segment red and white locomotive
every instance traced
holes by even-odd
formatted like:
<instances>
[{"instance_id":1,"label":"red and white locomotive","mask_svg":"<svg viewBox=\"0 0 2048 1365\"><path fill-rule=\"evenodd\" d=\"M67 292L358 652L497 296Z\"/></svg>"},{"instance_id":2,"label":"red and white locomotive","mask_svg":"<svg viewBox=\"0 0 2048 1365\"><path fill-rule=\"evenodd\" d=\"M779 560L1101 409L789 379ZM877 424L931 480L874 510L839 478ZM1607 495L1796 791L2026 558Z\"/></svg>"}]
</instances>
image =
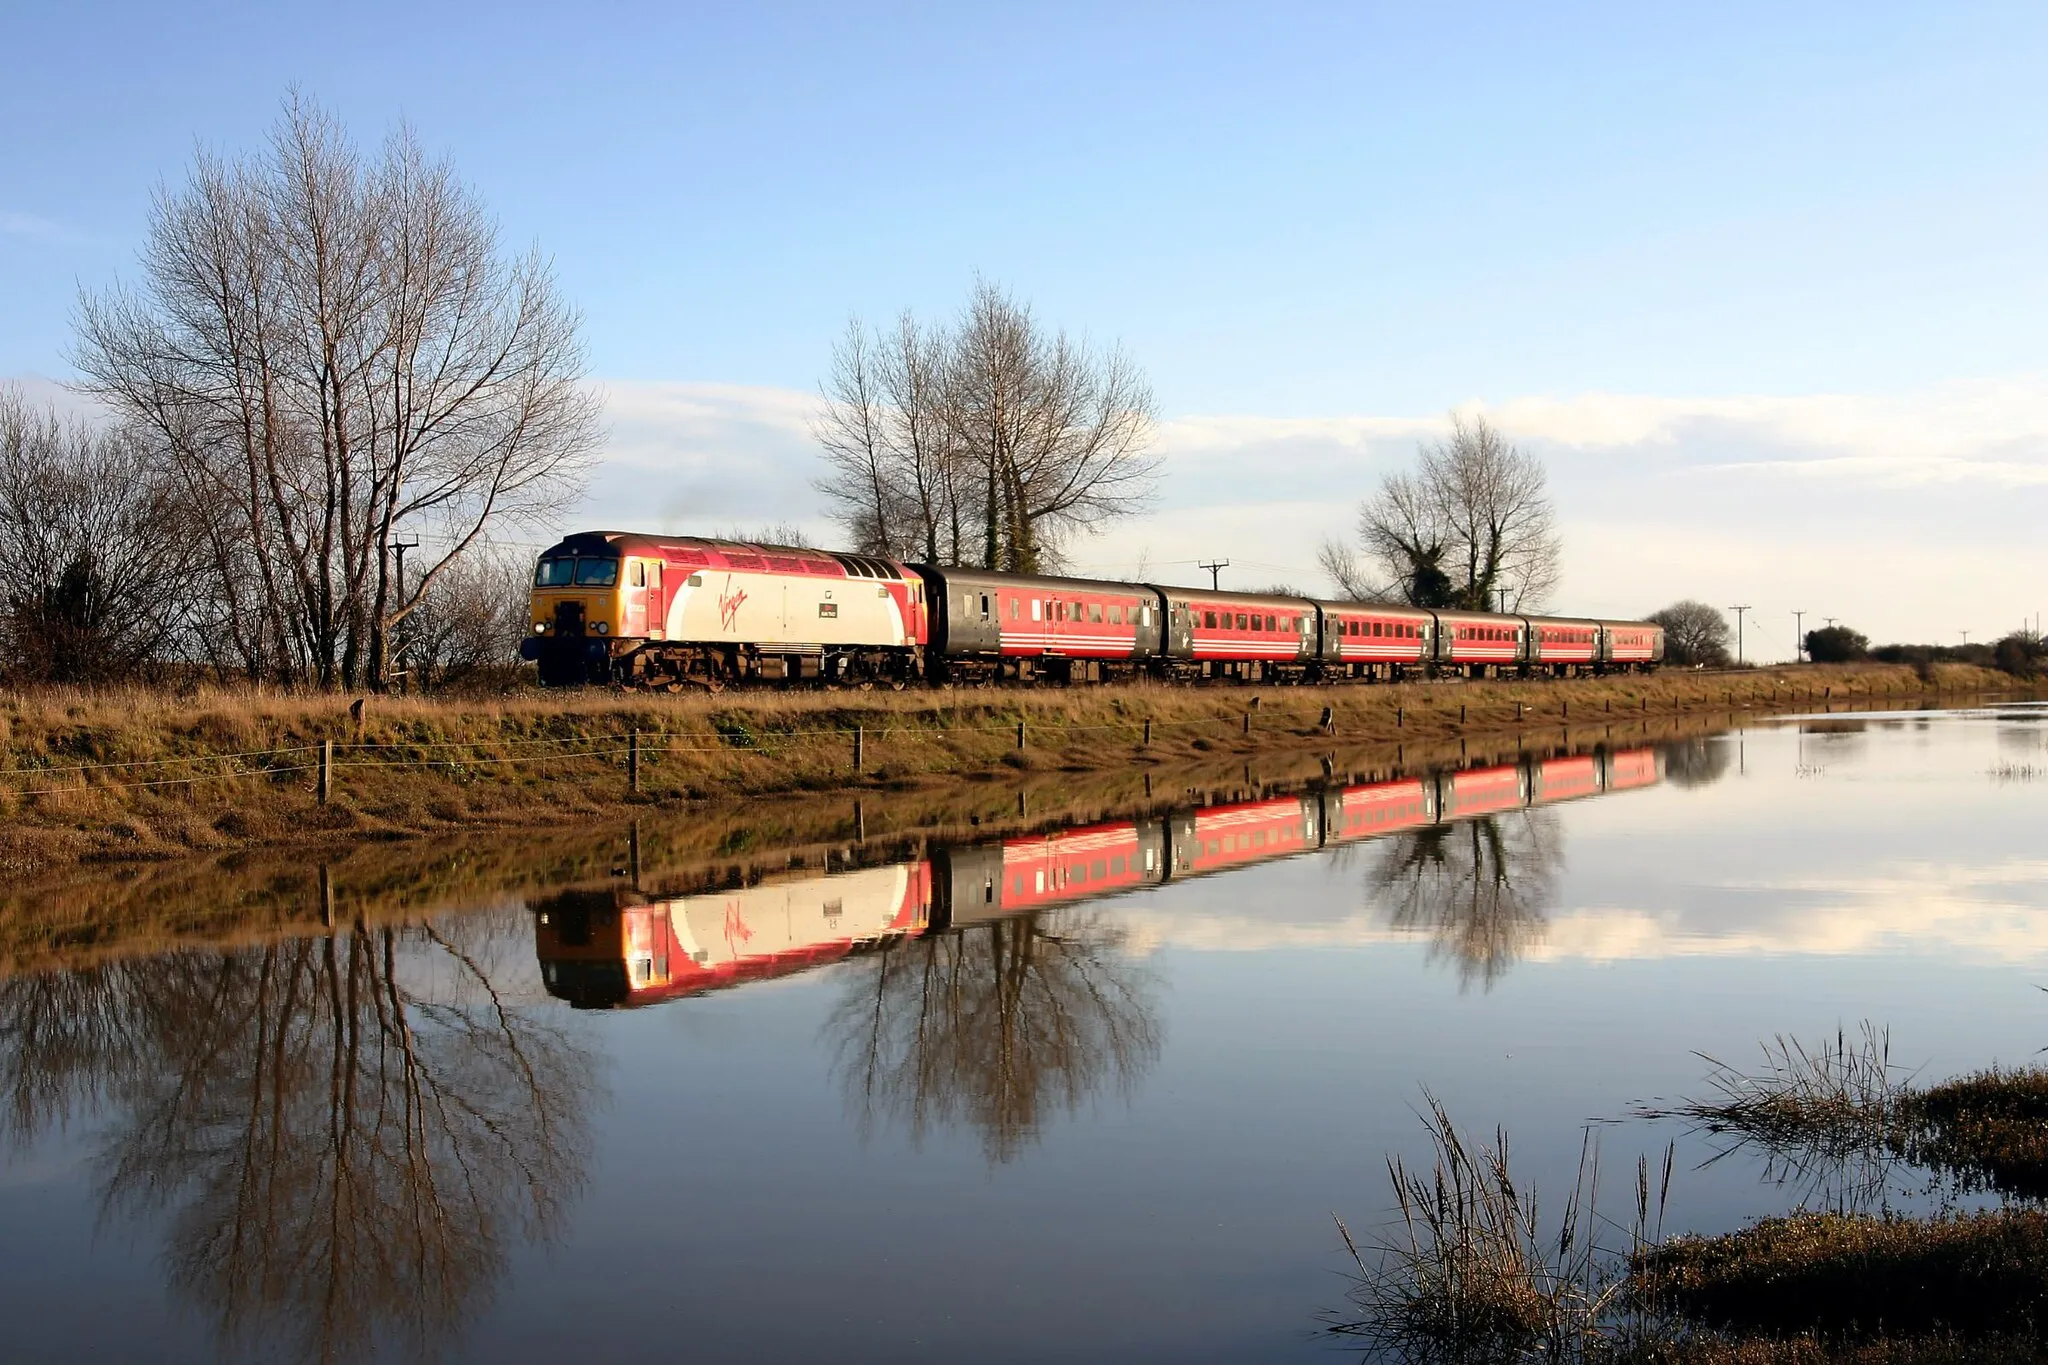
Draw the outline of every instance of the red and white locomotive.
<instances>
[{"instance_id":1,"label":"red and white locomotive","mask_svg":"<svg viewBox=\"0 0 2048 1365\"><path fill-rule=\"evenodd\" d=\"M708 539L588 531L569 536L540 555L531 596L531 631L522 649L549 685L595 682L662 685L811 680L845 682L1095 681L1132 677L1310 682L1456 674L1470 676L1650 671L1663 659L1663 633L1654 623L1468 612L910 564L873 556Z\"/></svg>"}]
</instances>

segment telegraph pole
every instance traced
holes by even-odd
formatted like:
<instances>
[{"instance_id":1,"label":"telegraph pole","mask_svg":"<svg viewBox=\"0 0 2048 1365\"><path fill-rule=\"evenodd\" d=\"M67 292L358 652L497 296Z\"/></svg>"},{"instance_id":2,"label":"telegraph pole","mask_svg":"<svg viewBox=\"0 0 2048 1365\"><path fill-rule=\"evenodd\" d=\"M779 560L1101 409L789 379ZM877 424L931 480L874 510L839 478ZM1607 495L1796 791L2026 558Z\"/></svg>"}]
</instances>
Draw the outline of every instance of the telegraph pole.
<instances>
[{"instance_id":1,"label":"telegraph pole","mask_svg":"<svg viewBox=\"0 0 2048 1365\"><path fill-rule=\"evenodd\" d=\"M1743 614L1752 609L1748 604L1733 606L1727 609L1737 614L1738 628L1738 652L1737 661L1739 666L1743 661Z\"/></svg>"},{"instance_id":2,"label":"telegraph pole","mask_svg":"<svg viewBox=\"0 0 2048 1365\"><path fill-rule=\"evenodd\" d=\"M1220 589L1220 569L1230 566L1228 558L1213 562L1199 562L1198 567L1210 572L1212 577L1212 591Z\"/></svg>"},{"instance_id":3,"label":"telegraph pole","mask_svg":"<svg viewBox=\"0 0 2048 1365\"><path fill-rule=\"evenodd\" d=\"M1803 661L1804 653L1803 624L1804 610L1795 610L1791 613L1795 616L1795 663Z\"/></svg>"},{"instance_id":4,"label":"telegraph pole","mask_svg":"<svg viewBox=\"0 0 2048 1365\"><path fill-rule=\"evenodd\" d=\"M1507 588L1501 588L1496 590L1500 599L1499 614L1507 614L1507 598L1510 590Z\"/></svg>"},{"instance_id":5,"label":"telegraph pole","mask_svg":"<svg viewBox=\"0 0 2048 1365\"><path fill-rule=\"evenodd\" d=\"M417 548L420 542L414 539L407 541L393 541L390 546L396 555L396 604L401 611L405 605L405 553L408 549ZM392 657L400 664L399 674L401 694L409 694L409 671L404 666L404 650L402 640L393 639ZM399 633L394 629L394 637Z\"/></svg>"}]
</instances>

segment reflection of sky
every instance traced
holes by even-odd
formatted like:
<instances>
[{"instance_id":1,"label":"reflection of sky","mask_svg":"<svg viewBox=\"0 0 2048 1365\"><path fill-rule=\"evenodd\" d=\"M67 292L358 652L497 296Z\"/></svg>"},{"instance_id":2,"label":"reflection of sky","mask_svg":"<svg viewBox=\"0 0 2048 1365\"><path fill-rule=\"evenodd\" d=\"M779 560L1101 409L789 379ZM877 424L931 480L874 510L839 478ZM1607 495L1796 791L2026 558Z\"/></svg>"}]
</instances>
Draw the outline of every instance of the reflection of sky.
<instances>
[{"instance_id":1,"label":"reflection of sky","mask_svg":"<svg viewBox=\"0 0 2048 1365\"><path fill-rule=\"evenodd\" d=\"M1725 777L1701 788L1661 787L1555 807L1564 866L1530 952L1487 986L1465 981L1420 935L1391 933L1362 888L1371 849L1303 857L1118 898L1103 918L1132 932L1123 960L1151 975L1162 1053L1128 1090L1087 1095L1072 1116L1056 1105L1014 1162L992 1165L976 1132L941 1127L914 1149L898 1127L861 1137L833 1068L832 1020L864 963L586 1022L609 1061L610 1105L595 1116L591 1181L558 1248L524 1250L454 1357L499 1362L687 1354L694 1360L1326 1360L1312 1315L1342 1302L1334 1211L1363 1233L1386 1215L1386 1153L1421 1154L1414 1111L1427 1084L1474 1130L1511 1129L1517 1162L1554 1195L1576 1159L1582 1123L1699 1087L1698 1050L1740 1062L1780 1031L1810 1039L1867 1018L1891 1026L1895 1056L1931 1076L2030 1057L2048 1040L2047 859L2036 853L2048 782L1993 781L1992 768L2017 754L2010 726L1965 720L1837 736L1766 727L1734 739ZM161 1359L208 1359L207 1337L154 1303L129 1230L97 1239L83 1176L53 1176L54 1148L37 1153L39 1184L0 1190L0 1311L20 1323L66 1283L100 1283L162 1341ZM1672 1224L1712 1231L1781 1207L1739 1162L1697 1172L1698 1146L1682 1145ZM1671 1129L1628 1122L1602 1129L1616 1215L1637 1152L1659 1152ZM118 1318L82 1316L71 1345L136 1346Z\"/></svg>"},{"instance_id":2,"label":"reflection of sky","mask_svg":"<svg viewBox=\"0 0 2048 1365\"><path fill-rule=\"evenodd\" d=\"M1934 734L1908 723L1862 733L1807 734L1788 724L1715 739L1730 759L1724 779L1699 789L1670 786L1564 806L1566 869L1557 906L1528 957L1608 959L1714 955L1910 953L1993 963L2048 958L2048 851L2033 837L2048 802L2048 768L2038 781L1994 781L1995 770L2038 739L2031 724L1957 719ZM1366 943L1404 937L1365 896L1356 868L1370 848L1299 859L1238 878L1174 886L1129 911L1137 941L1221 951Z\"/></svg>"}]
</instances>

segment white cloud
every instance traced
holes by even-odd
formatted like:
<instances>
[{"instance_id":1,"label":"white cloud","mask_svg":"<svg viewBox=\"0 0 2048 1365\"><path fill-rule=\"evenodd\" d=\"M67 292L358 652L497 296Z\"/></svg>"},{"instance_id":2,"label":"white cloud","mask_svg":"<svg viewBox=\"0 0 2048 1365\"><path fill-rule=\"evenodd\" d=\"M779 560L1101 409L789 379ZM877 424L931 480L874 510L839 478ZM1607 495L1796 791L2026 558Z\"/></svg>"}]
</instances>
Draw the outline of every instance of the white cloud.
<instances>
[{"instance_id":1,"label":"white cloud","mask_svg":"<svg viewBox=\"0 0 2048 1365\"><path fill-rule=\"evenodd\" d=\"M0 210L0 236L55 243L71 243L85 240L83 235L55 221L35 215L11 210Z\"/></svg>"},{"instance_id":2,"label":"white cloud","mask_svg":"<svg viewBox=\"0 0 2048 1365\"><path fill-rule=\"evenodd\" d=\"M1693 906L1573 906L1550 915L1520 956L1526 961L1620 961L1712 956L1908 954L1987 963L2048 962L2048 906L2041 903L2048 862L2016 858L1974 867L1906 862L1864 877L1794 878L1755 886L1727 881L1701 889L1746 897L1755 913L1729 916L1724 896L1693 897ZM1428 933L1390 928L1382 916L1363 909L1336 920L1285 922L1286 900L1274 899L1254 915L1211 910L1197 897L1181 895L1128 903L1121 910L1135 952L1167 947L1209 952L1243 952L1427 941Z\"/></svg>"}]
</instances>

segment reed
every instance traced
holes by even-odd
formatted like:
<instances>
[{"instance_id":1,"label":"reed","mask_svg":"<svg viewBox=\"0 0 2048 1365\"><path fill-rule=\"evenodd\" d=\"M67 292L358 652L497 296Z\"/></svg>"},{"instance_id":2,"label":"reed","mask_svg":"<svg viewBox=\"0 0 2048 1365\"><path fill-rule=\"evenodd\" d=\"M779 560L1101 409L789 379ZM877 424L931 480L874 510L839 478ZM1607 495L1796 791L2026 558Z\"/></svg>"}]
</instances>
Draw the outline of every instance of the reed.
<instances>
[{"instance_id":1,"label":"reed","mask_svg":"<svg viewBox=\"0 0 2048 1365\"><path fill-rule=\"evenodd\" d=\"M1412 1361L1496 1361L1607 1362L1631 1358L1662 1335L1659 1325L1640 1312L1628 1271L1630 1258L1657 1241L1670 1186L1674 1148L1667 1147L1660 1168L1644 1158L1637 1163L1634 1212L1623 1247L1605 1246L1600 1236L1615 1226L1599 1210L1600 1155L1590 1129L1583 1140L1575 1176L1553 1219L1543 1218L1537 1190L1513 1170L1506 1131L1477 1143L1461 1133L1437 1098L1426 1091L1422 1122L1434 1152L1428 1169L1410 1168L1398 1154L1387 1165L1399 1213L1391 1231L1362 1248L1339 1218L1339 1229L1357 1267L1350 1298L1358 1315L1331 1324L1333 1332L1362 1340L1374 1355Z\"/></svg>"}]
</instances>

